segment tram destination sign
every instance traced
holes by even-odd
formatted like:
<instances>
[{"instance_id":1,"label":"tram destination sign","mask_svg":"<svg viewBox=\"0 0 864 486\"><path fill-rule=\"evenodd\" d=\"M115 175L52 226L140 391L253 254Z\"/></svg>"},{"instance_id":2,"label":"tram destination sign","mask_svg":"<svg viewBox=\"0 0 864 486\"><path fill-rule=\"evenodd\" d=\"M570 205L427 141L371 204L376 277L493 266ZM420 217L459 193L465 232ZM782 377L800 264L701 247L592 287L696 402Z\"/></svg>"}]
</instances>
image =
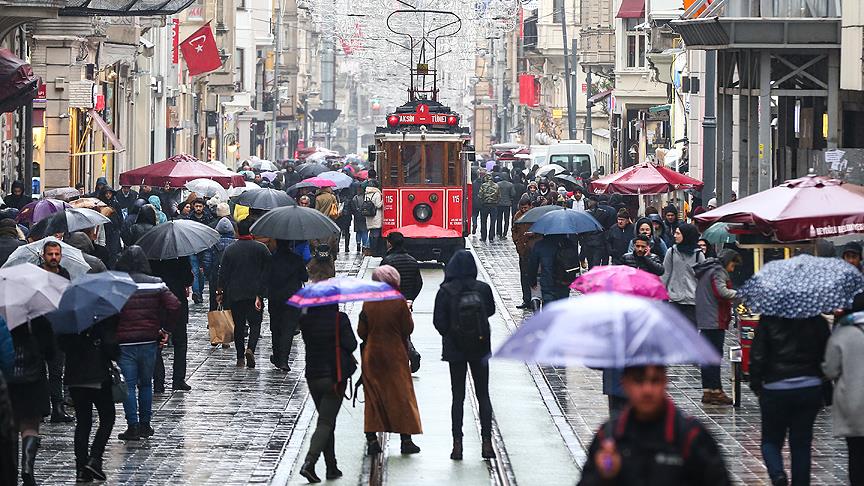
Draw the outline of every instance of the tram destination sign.
<instances>
[{"instance_id":1,"label":"tram destination sign","mask_svg":"<svg viewBox=\"0 0 864 486\"><path fill-rule=\"evenodd\" d=\"M415 113L403 113L393 114L388 117L388 125L392 126L399 125L449 125L453 126L458 124L458 116L451 114L431 113L428 105L422 104L418 104Z\"/></svg>"}]
</instances>

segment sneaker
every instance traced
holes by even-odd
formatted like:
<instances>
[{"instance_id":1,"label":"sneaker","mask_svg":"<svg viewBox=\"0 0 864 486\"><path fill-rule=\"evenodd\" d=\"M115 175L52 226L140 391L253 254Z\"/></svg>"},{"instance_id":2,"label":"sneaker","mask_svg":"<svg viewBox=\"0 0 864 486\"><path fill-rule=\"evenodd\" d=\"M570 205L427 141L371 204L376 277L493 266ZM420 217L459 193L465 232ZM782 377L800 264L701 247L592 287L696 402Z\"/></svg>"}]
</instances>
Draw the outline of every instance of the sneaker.
<instances>
[{"instance_id":1,"label":"sneaker","mask_svg":"<svg viewBox=\"0 0 864 486\"><path fill-rule=\"evenodd\" d=\"M118 435L118 439L125 441L136 441L140 440L140 438L137 424L133 425L128 425L127 430L119 434Z\"/></svg>"},{"instance_id":2,"label":"sneaker","mask_svg":"<svg viewBox=\"0 0 864 486\"><path fill-rule=\"evenodd\" d=\"M193 388L191 386L184 382L179 382L181 383L173 384L172 387L174 391L189 391Z\"/></svg>"},{"instance_id":3,"label":"sneaker","mask_svg":"<svg viewBox=\"0 0 864 486\"><path fill-rule=\"evenodd\" d=\"M89 483L94 481L92 474L84 467L77 470L76 477L76 483Z\"/></svg>"},{"instance_id":4,"label":"sneaker","mask_svg":"<svg viewBox=\"0 0 864 486\"><path fill-rule=\"evenodd\" d=\"M255 368L255 364L254 353L252 350L247 348L245 352L245 359L246 367L249 368Z\"/></svg>"},{"instance_id":5,"label":"sneaker","mask_svg":"<svg viewBox=\"0 0 864 486\"><path fill-rule=\"evenodd\" d=\"M155 431L154 430L149 423L144 423L142 422L139 426L139 436L142 438L148 438L154 435Z\"/></svg>"},{"instance_id":6,"label":"sneaker","mask_svg":"<svg viewBox=\"0 0 864 486\"><path fill-rule=\"evenodd\" d=\"M410 439L401 442L401 454L406 455L415 454L419 453L421 449Z\"/></svg>"},{"instance_id":7,"label":"sneaker","mask_svg":"<svg viewBox=\"0 0 864 486\"><path fill-rule=\"evenodd\" d=\"M94 480L101 481L105 481L107 477L103 470L101 458L97 459L95 458L91 458L84 467L85 470L89 472Z\"/></svg>"}]
</instances>

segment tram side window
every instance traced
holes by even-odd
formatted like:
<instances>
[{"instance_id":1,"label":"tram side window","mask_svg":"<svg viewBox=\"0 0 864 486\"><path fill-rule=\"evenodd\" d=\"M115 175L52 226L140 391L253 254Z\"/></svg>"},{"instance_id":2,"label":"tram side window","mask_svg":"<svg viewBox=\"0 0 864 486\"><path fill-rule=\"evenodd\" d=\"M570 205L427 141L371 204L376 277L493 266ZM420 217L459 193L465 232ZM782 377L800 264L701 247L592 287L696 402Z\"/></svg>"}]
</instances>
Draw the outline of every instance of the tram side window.
<instances>
[{"instance_id":1,"label":"tram side window","mask_svg":"<svg viewBox=\"0 0 864 486\"><path fill-rule=\"evenodd\" d=\"M444 149L444 144L438 143L436 144L429 144L425 145L426 152L425 163L425 183L439 185L443 184L443 180L444 160L446 156Z\"/></svg>"},{"instance_id":2,"label":"tram side window","mask_svg":"<svg viewBox=\"0 0 864 486\"><path fill-rule=\"evenodd\" d=\"M461 147L461 143L452 143L448 145L449 153L447 167L447 185L460 185L461 181L457 172L457 165L460 159L461 155L460 151Z\"/></svg>"},{"instance_id":3,"label":"tram side window","mask_svg":"<svg viewBox=\"0 0 864 486\"><path fill-rule=\"evenodd\" d=\"M403 170L403 180L405 184L421 184L422 154L421 145L417 144L406 144L401 146L401 159Z\"/></svg>"}]
</instances>

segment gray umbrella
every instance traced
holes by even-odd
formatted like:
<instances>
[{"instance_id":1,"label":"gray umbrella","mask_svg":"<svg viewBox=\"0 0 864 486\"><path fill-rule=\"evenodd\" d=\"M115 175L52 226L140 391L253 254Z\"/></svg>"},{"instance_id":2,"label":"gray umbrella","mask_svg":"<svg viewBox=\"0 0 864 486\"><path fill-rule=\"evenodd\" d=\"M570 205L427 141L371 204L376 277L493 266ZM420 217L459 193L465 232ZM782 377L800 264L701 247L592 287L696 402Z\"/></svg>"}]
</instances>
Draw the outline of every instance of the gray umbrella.
<instances>
[{"instance_id":1,"label":"gray umbrella","mask_svg":"<svg viewBox=\"0 0 864 486\"><path fill-rule=\"evenodd\" d=\"M555 205L546 205L534 208L525 213L522 217L515 222L515 223L519 224L524 223L536 223L540 218L546 214L551 211L561 210L565 209L564 207Z\"/></svg>"},{"instance_id":2,"label":"gray umbrella","mask_svg":"<svg viewBox=\"0 0 864 486\"><path fill-rule=\"evenodd\" d=\"M94 210L85 208L69 208L61 213L56 213L49 218L46 234L65 233L69 233L95 227L103 224L112 222L109 218Z\"/></svg>"},{"instance_id":3,"label":"gray umbrella","mask_svg":"<svg viewBox=\"0 0 864 486\"><path fill-rule=\"evenodd\" d=\"M322 240L340 234L340 229L331 219L314 209L296 206L289 206L272 210L260 217L256 223L251 227L251 234L273 238L287 240Z\"/></svg>"},{"instance_id":4,"label":"gray umbrella","mask_svg":"<svg viewBox=\"0 0 864 486\"><path fill-rule=\"evenodd\" d=\"M321 174L330 170L330 169L319 163L313 163L309 163L303 164L296 169L296 172L304 179L317 176Z\"/></svg>"},{"instance_id":5,"label":"gray umbrella","mask_svg":"<svg viewBox=\"0 0 864 486\"><path fill-rule=\"evenodd\" d=\"M248 190L242 193L234 199L235 203L241 205L254 209L265 210L270 210L281 207L292 206L296 206L296 201L290 196L286 192L269 188L261 188Z\"/></svg>"},{"instance_id":6,"label":"gray umbrella","mask_svg":"<svg viewBox=\"0 0 864 486\"><path fill-rule=\"evenodd\" d=\"M167 260L195 254L210 248L219 241L219 233L208 226L191 220L176 220L158 225L147 232L136 242L144 251L149 260Z\"/></svg>"}]
</instances>

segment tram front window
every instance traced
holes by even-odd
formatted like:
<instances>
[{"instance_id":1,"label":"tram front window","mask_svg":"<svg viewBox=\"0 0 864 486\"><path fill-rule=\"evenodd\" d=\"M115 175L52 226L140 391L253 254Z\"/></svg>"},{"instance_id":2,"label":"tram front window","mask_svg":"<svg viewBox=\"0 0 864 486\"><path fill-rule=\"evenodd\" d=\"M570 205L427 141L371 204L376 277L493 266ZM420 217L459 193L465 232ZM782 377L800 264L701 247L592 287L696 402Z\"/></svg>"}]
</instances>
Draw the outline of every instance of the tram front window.
<instances>
[{"instance_id":1,"label":"tram front window","mask_svg":"<svg viewBox=\"0 0 864 486\"><path fill-rule=\"evenodd\" d=\"M404 144L401 149L401 158L404 174L403 174L405 184L421 184L422 154L421 145L417 144Z\"/></svg>"},{"instance_id":2,"label":"tram front window","mask_svg":"<svg viewBox=\"0 0 864 486\"><path fill-rule=\"evenodd\" d=\"M428 144L424 147L426 148L425 167L425 183L439 185L443 184L443 176L445 153L443 144Z\"/></svg>"}]
</instances>

